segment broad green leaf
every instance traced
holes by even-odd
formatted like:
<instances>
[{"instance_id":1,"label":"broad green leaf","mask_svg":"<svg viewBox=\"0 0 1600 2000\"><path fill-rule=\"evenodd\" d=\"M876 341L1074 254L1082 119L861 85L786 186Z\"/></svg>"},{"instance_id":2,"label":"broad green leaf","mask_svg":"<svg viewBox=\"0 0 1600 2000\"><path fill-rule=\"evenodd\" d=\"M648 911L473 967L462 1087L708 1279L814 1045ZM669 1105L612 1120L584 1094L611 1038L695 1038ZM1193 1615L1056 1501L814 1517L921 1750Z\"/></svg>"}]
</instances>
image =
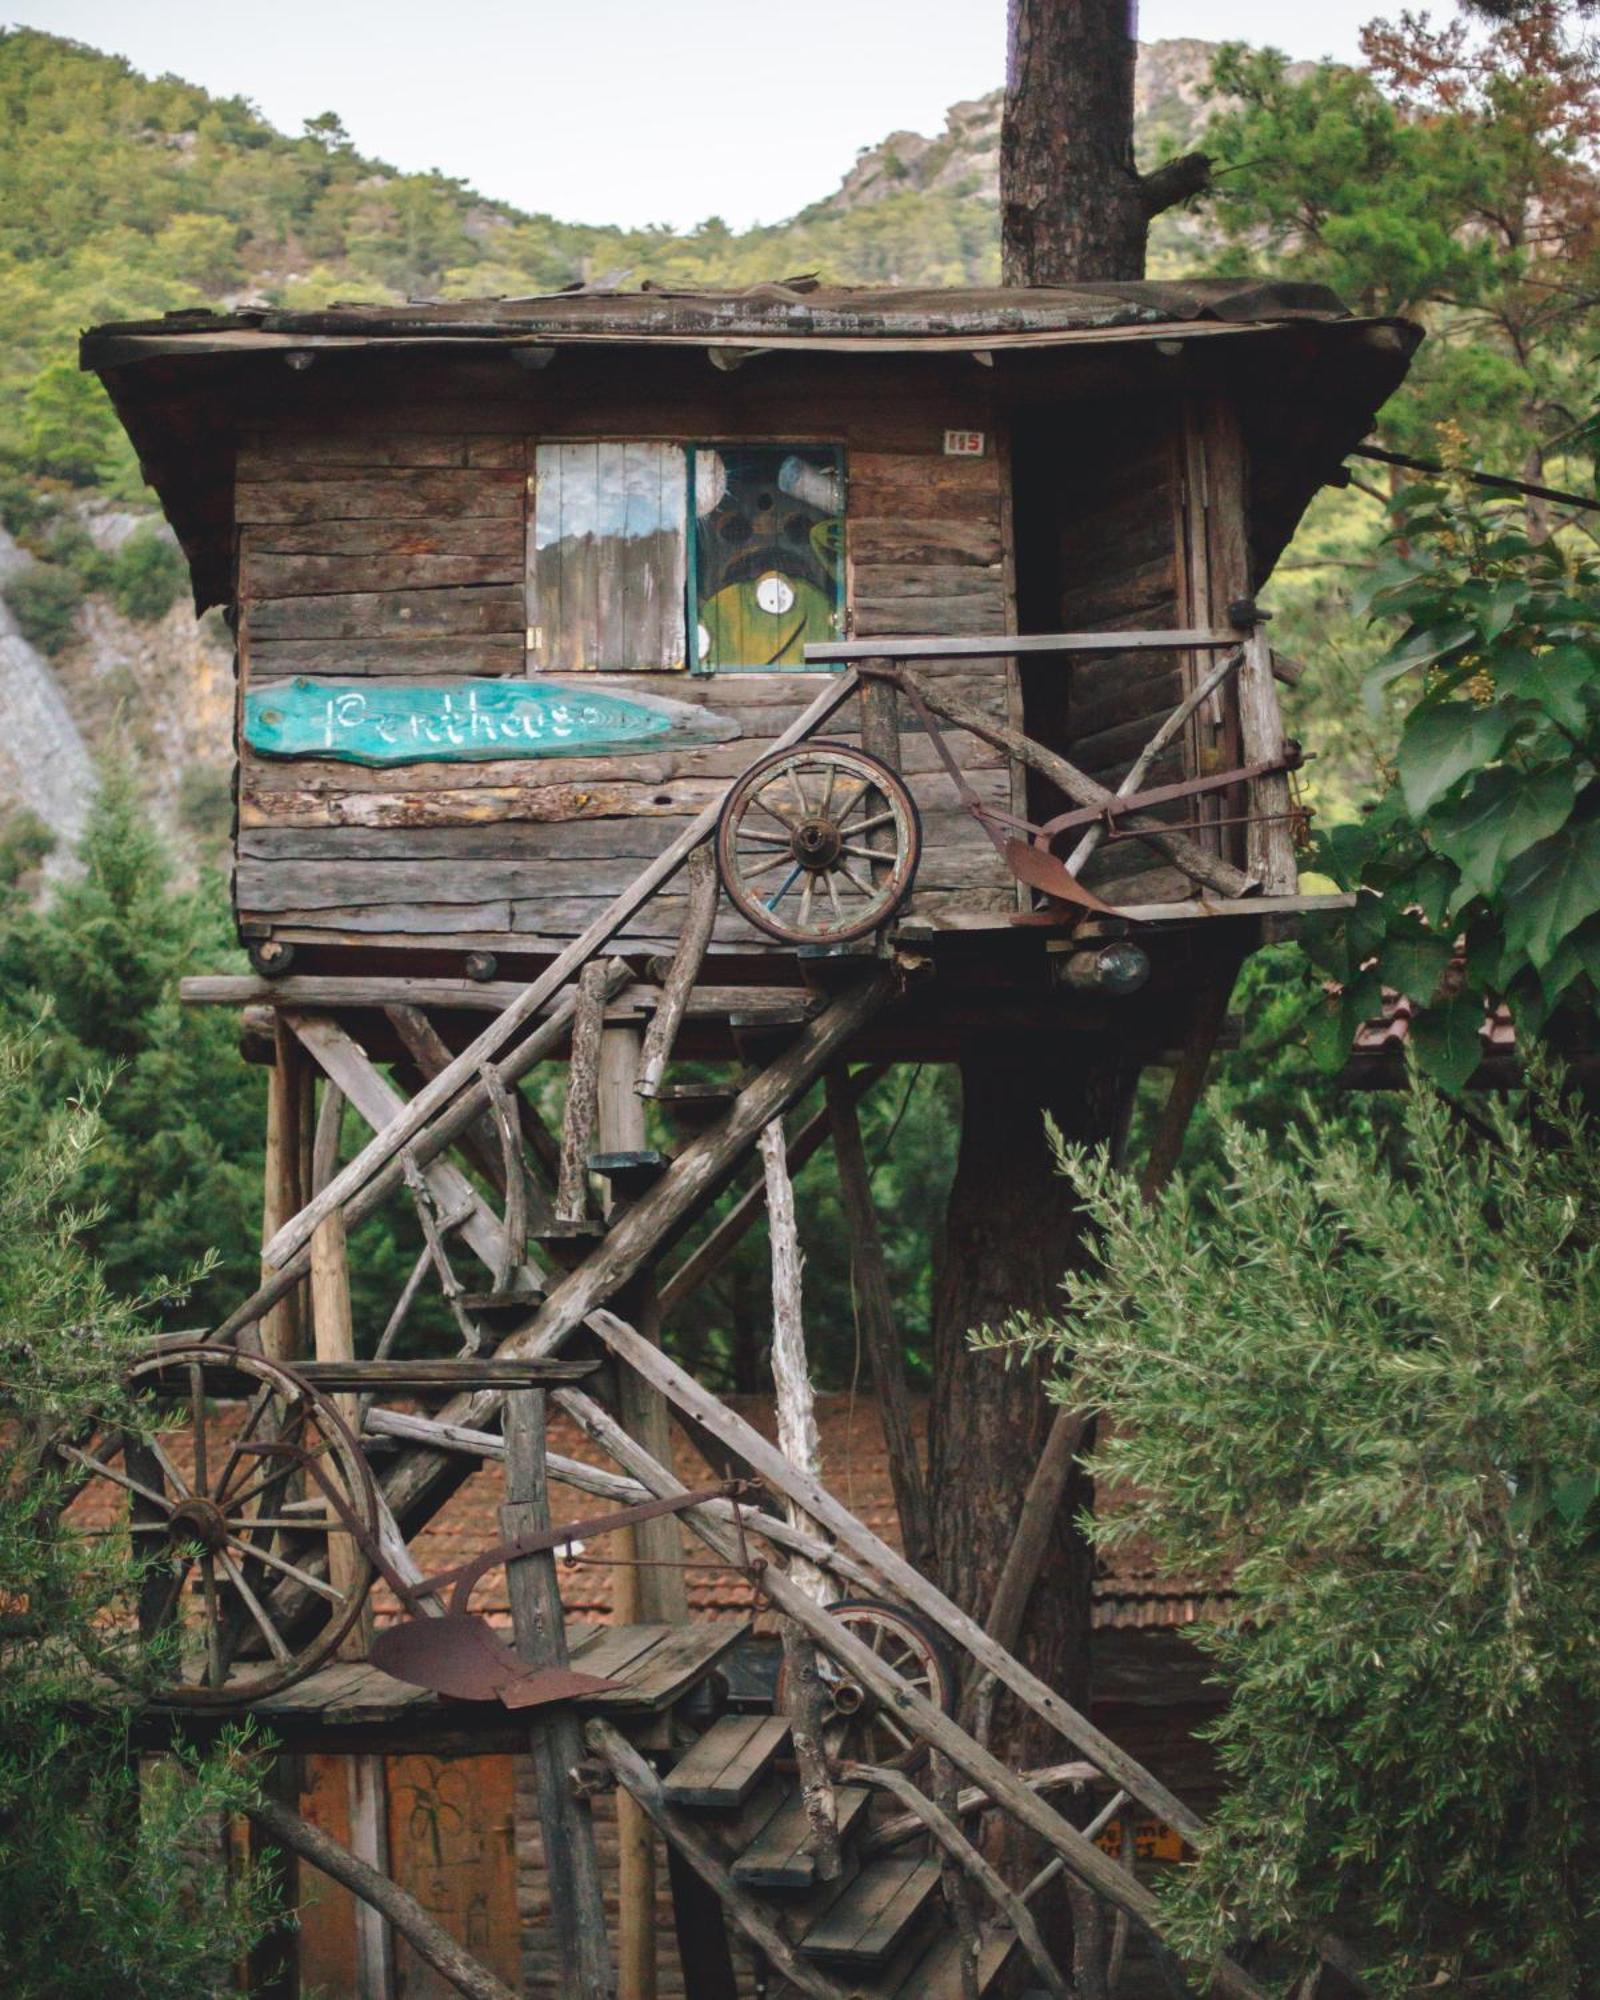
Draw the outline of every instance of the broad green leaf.
<instances>
[{"instance_id":1,"label":"broad green leaf","mask_svg":"<svg viewBox=\"0 0 1600 2000\"><path fill-rule=\"evenodd\" d=\"M1430 816L1430 831L1439 849L1462 871L1457 907L1472 895L1494 893L1511 861L1533 844L1556 833L1571 814L1576 794L1573 776L1569 770L1553 769L1526 776L1504 765L1481 772L1462 798L1440 804Z\"/></svg>"},{"instance_id":2,"label":"broad green leaf","mask_svg":"<svg viewBox=\"0 0 1600 2000\"><path fill-rule=\"evenodd\" d=\"M1475 640L1477 635L1474 626L1462 620L1454 620L1441 625L1428 625L1408 633L1366 676L1364 686L1367 703L1372 712L1378 712L1380 697L1389 684L1409 672L1429 665Z\"/></svg>"},{"instance_id":3,"label":"broad green leaf","mask_svg":"<svg viewBox=\"0 0 1600 2000\"><path fill-rule=\"evenodd\" d=\"M1569 822L1557 835L1536 844L1511 863L1502 887L1506 939L1511 948L1523 950L1535 967L1544 967L1563 938L1600 909L1600 824L1591 821L1575 826Z\"/></svg>"},{"instance_id":4,"label":"broad green leaf","mask_svg":"<svg viewBox=\"0 0 1600 2000\"><path fill-rule=\"evenodd\" d=\"M1442 1089L1455 1093L1463 1089L1482 1059L1483 1048L1481 1036L1485 1015L1482 997L1469 991L1419 1010L1411 1022L1410 1043L1424 1072Z\"/></svg>"},{"instance_id":5,"label":"broad green leaf","mask_svg":"<svg viewBox=\"0 0 1600 2000\"><path fill-rule=\"evenodd\" d=\"M1600 1475L1591 1469L1558 1475L1552 1485L1550 1496L1554 1509L1568 1525L1574 1525L1583 1518L1600 1494Z\"/></svg>"},{"instance_id":6,"label":"broad green leaf","mask_svg":"<svg viewBox=\"0 0 1600 2000\"><path fill-rule=\"evenodd\" d=\"M1588 727L1587 701L1600 696L1600 656L1577 644L1564 644L1535 655L1522 650L1511 650L1493 658L1490 668L1498 694L1531 700L1564 729L1576 734Z\"/></svg>"},{"instance_id":7,"label":"broad green leaf","mask_svg":"<svg viewBox=\"0 0 1600 2000\"><path fill-rule=\"evenodd\" d=\"M1420 818L1462 778L1493 760L1500 753L1514 725L1513 718L1496 705L1480 707L1470 702L1449 702L1416 711L1406 724L1396 758L1403 795L1412 814Z\"/></svg>"},{"instance_id":8,"label":"broad green leaf","mask_svg":"<svg viewBox=\"0 0 1600 2000\"><path fill-rule=\"evenodd\" d=\"M1409 929L1392 933L1383 943L1379 969L1385 982L1421 1006L1429 1005L1452 959L1452 945L1448 939L1426 933L1413 924Z\"/></svg>"}]
</instances>

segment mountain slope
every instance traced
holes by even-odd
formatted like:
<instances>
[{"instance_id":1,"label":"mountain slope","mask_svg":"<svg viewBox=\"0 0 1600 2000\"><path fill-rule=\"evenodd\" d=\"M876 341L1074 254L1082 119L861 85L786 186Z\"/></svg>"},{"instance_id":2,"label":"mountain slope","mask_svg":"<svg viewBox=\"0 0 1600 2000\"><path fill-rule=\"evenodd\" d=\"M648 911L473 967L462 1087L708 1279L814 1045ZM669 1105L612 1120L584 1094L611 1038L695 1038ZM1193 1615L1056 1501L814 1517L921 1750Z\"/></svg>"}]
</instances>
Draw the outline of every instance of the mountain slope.
<instances>
[{"instance_id":1,"label":"mountain slope","mask_svg":"<svg viewBox=\"0 0 1600 2000\"><path fill-rule=\"evenodd\" d=\"M737 233L715 218L684 234L567 222L493 202L441 173L407 174L356 151L333 116L312 120L298 138L279 133L244 98L220 98L175 78L146 79L123 60L32 29L0 30L0 526L20 544L2 573L6 676L62 737L56 782L0 765L0 818L26 805L65 843L76 834L86 765L81 745L116 738L144 769L156 813L187 848L215 841L226 828L228 657L225 633L189 619L173 549L136 522L150 507L131 453L97 383L76 372L75 335L86 324L189 306L527 294L582 281L737 286L807 269L839 282L939 285L996 280L1000 93L952 107L941 135L896 134L863 152L839 188L787 222ZM1141 49L1138 89L1141 149L1147 159L1190 143L1205 120L1201 94L1213 51L1206 43L1176 40Z\"/></svg>"}]
</instances>

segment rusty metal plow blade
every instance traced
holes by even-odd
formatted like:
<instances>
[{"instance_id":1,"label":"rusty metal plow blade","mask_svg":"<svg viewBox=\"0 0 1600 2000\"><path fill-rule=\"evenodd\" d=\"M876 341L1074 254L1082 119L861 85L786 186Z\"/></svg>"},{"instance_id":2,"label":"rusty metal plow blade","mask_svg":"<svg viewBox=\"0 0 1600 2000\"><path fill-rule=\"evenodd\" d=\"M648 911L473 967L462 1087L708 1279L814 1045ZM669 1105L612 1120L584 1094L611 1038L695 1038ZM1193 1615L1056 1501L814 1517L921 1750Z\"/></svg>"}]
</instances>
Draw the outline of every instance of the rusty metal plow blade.
<instances>
[{"instance_id":1,"label":"rusty metal plow blade","mask_svg":"<svg viewBox=\"0 0 1600 2000\"><path fill-rule=\"evenodd\" d=\"M375 1636L368 1655L372 1664L397 1679L454 1699L470 1701L500 1700L507 1708L519 1710L589 1698L617 1690L619 1683L562 1667L528 1665L478 1614L451 1612L438 1617L408 1618Z\"/></svg>"}]
</instances>

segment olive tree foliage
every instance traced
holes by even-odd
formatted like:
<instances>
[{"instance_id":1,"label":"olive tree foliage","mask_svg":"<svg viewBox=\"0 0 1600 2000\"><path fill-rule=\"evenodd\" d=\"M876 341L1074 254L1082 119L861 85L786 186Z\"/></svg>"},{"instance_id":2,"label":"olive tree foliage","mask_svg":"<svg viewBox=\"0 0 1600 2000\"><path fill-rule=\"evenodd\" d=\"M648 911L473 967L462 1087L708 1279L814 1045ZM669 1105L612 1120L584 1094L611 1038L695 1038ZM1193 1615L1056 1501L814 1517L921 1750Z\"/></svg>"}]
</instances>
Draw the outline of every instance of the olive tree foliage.
<instances>
[{"instance_id":1,"label":"olive tree foliage","mask_svg":"<svg viewBox=\"0 0 1600 2000\"><path fill-rule=\"evenodd\" d=\"M1224 1135L1229 1196L1198 1209L1181 1179L1151 1208L1099 1153L1058 1149L1098 1233L1098 1266L1066 1274L1060 1314L981 1337L1018 1358L1042 1352L1059 1363L1062 1395L1116 1415L1093 1469L1120 1497L1090 1528L1101 1548L1146 1540L1162 1566L1232 1587L1227 1621L1198 1635L1230 1700L1212 1732L1229 1786L1193 1863L1165 1884L1173 1937L1197 1960L1255 1942L1265 1971L1290 1977L1309 1929L1332 1926L1359 1950L1377 1992L1576 1995L1600 1955L1600 1635L1600 1137L1546 1085L1534 1105L1487 1104L1469 1118L1419 1080L1387 1156L1366 1133L1310 1115L1285 1144L1236 1125Z\"/></svg>"},{"instance_id":2,"label":"olive tree foliage","mask_svg":"<svg viewBox=\"0 0 1600 2000\"><path fill-rule=\"evenodd\" d=\"M233 1990L232 1967L257 1934L264 1902L250 1873L228 1879L219 1843L220 1815L243 1804L252 1787L243 1741L235 1738L210 1758L164 1758L135 1780L123 1722L88 1675L99 1651L99 1625L138 1561L119 1539L63 1532L60 1512L70 1493L54 1443L99 1417L141 1421L121 1389L123 1370L150 1336L148 1301L130 1303L113 1296L81 1240L94 1217L69 1205L101 1142L101 1077L40 1116L33 1072L42 1054L36 1034L0 1032L0 1988L10 2000L101 2000L109 1993L138 1994L141 2000L203 2000Z\"/></svg>"}]
</instances>

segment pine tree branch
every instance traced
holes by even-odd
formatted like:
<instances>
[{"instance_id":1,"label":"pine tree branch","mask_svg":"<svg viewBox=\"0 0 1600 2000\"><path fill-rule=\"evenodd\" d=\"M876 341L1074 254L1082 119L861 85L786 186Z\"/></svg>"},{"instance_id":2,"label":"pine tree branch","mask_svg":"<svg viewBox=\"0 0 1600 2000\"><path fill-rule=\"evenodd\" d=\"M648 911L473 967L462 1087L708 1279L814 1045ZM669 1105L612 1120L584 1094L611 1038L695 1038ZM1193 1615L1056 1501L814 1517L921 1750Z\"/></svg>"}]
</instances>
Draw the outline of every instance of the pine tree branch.
<instances>
[{"instance_id":1,"label":"pine tree branch","mask_svg":"<svg viewBox=\"0 0 1600 2000\"><path fill-rule=\"evenodd\" d=\"M1212 183L1213 168L1211 157L1201 152L1190 152L1167 162L1150 173L1138 177L1145 215L1153 217L1209 189Z\"/></svg>"}]
</instances>

